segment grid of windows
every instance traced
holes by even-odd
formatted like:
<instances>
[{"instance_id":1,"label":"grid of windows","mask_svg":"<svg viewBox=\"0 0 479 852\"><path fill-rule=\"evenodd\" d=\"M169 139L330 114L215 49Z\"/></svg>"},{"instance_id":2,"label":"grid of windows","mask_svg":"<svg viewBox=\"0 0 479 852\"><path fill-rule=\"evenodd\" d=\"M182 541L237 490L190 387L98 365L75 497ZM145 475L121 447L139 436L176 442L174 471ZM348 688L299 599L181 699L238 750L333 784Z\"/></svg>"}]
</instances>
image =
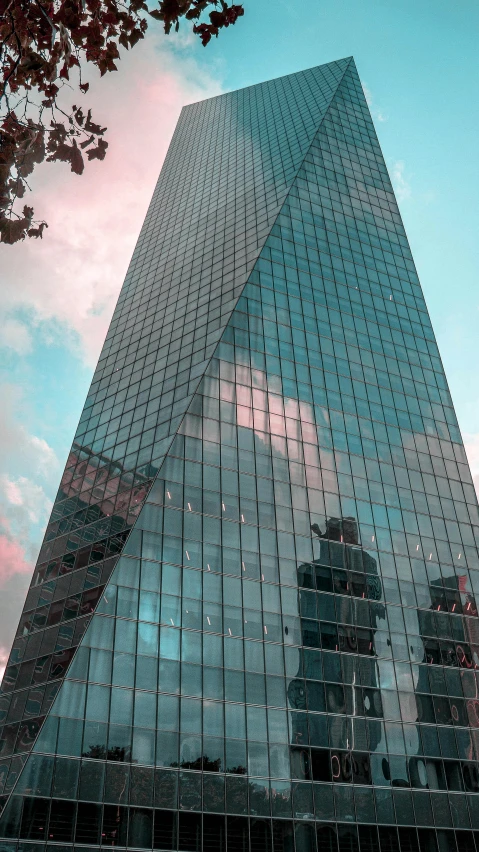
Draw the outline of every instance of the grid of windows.
<instances>
[{"instance_id":1,"label":"grid of windows","mask_svg":"<svg viewBox=\"0 0 479 852\"><path fill-rule=\"evenodd\" d=\"M196 388L317 127L350 61L343 60L184 108L141 233L93 380L54 506L3 683L4 699L0 699L1 757L29 752L109 577ZM11 767L11 779L16 778L24 760L16 756Z\"/></svg>"},{"instance_id":2,"label":"grid of windows","mask_svg":"<svg viewBox=\"0 0 479 852\"><path fill-rule=\"evenodd\" d=\"M98 845L164 850L271 852L454 852L462 847L475 852L479 829L479 613L478 505L444 373L399 213L354 63L349 60L192 106L193 121L179 126L151 207L170 224L162 250L171 276L153 300L152 320L164 323L160 342L172 385L160 407L169 425L159 452L118 513L108 539L117 550L95 557L96 533L81 552L88 555L65 578L76 586L45 600L51 580L40 566L35 609L27 607L21 628L37 651L6 679L6 708L20 706L25 722L5 725L14 757L1 765L6 806L0 822L6 852L16 843ZM216 314L210 295L205 314L213 323L190 393L174 409L182 358L193 340L182 318L163 308L177 300L182 268L196 293L207 232L192 231L191 250L174 222L192 209L193 199L209 191L209 183L175 189L175 164L191 144L217 165L213 223L230 216L238 238L252 225L245 252L235 254L237 288L218 290ZM158 235L150 212L98 369L80 440L103 440L102 426L122 416L100 406L125 361L129 316L154 290L153 279L138 270L153 262ZM85 605L87 629L74 656L58 648L47 666L62 665L41 694L50 706L39 735L29 715L40 687L16 683L24 670L41 678L44 619L54 610L58 637ZM256 133L269 142L238 176L231 167L231 152L256 142ZM116 425L110 446L92 444L82 472L92 480L93 456L117 446ZM137 332L126 375L140 374L142 334ZM225 212L231 195L246 202L241 214ZM220 114L224 125L220 156L213 145ZM128 455L123 455L118 483L132 474ZM96 526L89 507L77 528ZM291 103L303 116L292 128Z\"/></svg>"}]
</instances>

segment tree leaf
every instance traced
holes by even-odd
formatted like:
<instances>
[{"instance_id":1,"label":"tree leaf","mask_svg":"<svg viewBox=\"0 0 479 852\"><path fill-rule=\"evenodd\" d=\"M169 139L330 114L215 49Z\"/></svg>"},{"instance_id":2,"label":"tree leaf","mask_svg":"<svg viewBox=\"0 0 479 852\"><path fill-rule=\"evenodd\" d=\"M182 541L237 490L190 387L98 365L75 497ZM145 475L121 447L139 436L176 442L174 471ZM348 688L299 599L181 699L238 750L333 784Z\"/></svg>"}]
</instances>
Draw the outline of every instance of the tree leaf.
<instances>
[{"instance_id":1,"label":"tree leaf","mask_svg":"<svg viewBox=\"0 0 479 852\"><path fill-rule=\"evenodd\" d=\"M80 150L77 145L75 138L73 141L73 145L71 149L71 156L70 160L71 164L71 171L79 175L83 173L84 168L84 164L83 157Z\"/></svg>"},{"instance_id":2,"label":"tree leaf","mask_svg":"<svg viewBox=\"0 0 479 852\"><path fill-rule=\"evenodd\" d=\"M94 159L103 160L105 157L108 144L105 140L99 138L98 145L94 148L90 149L87 153L88 160L90 161Z\"/></svg>"},{"instance_id":3,"label":"tree leaf","mask_svg":"<svg viewBox=\"0 0 479 852\"><path fill-rule=\"evenodd\" d=\"M39 238L42 239L43 237L43 230L48 227L47 222L41 222L37 228L30 228L27 233L29 237Z\"/></svg>"},{"instance_id":4,"label":"tree leaf","mask_svg":"<svg viewBox=\"0 0 479 852\"><path fill-rule=\"evenodd\" d=\"M101 128L100 125L96 124L91 121L91 110L88 110L87 117L84 126L85 131L97 135L103 135L107 128Z\"/></svg>"}]
</instances>

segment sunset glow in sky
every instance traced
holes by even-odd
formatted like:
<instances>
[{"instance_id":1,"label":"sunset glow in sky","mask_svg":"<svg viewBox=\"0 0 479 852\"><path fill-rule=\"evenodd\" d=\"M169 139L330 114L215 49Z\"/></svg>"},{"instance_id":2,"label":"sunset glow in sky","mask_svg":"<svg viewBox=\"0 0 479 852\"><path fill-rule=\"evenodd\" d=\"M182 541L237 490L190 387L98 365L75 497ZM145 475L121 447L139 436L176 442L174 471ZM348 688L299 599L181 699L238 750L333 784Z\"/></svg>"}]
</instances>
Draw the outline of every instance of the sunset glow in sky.
<instances>
[{"instance_id":1,"label":"sunset glow in sky","mask_svg":"<svg viewBox=\"0 0 479 852\"><path fill-rule=\"evenodd\" d=\"M100 80L91 73L91 90L84 99L95 120L108 127L109 148L105 161L88 163L82 178L69 173L67 165L44 164L33 181L35 213L50 223L43 239L0 249L0 668L8 652L60 477L119 290L182 105L197 100L354 54L395 189L438 341L474 475L479 476L479 381L477 376L479 304L477 234L479 230L477 148L479 130L477 44L479 8L474 0L454 4L447 0L313 0L244 0L245 17L204 49L183 25L178 36L165 37L157 25L133 52L123 56L119 71Z\"/></svg>"}]
</instances>

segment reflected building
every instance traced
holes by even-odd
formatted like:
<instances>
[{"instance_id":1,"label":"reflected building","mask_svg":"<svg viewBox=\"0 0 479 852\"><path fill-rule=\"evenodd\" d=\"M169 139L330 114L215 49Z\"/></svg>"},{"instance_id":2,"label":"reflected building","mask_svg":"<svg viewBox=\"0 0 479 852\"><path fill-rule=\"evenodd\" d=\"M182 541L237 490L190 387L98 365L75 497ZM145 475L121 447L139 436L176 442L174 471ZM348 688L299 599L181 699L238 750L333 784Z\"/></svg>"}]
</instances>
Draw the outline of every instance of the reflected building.
<instances>
[{"instance_id":1,"label":"reflected building","mask_svg":"<svg viewBox=\"0 0 479 852\"><path fill-rule=\"evenodd\" d=\"M372 784L368 751L374 751L381 739L371 723L368 750L357 750L365 740L363 717L383 718L379 676L373 661L377 656L375 645L376 628L384 627L385 611L381 581L378 573L376 560L360 546L357 519L350 517L325 519L324 530L316 523L310 528L319 541L319 554L311 563L301 564L298 570L298 585L300 589L301 632L303 645L299 677L290 681L288 688L289 707L300 712L292 714L291 748L292 770L295 776L318 781L334 781ZM340 750L317 749L312 725L322 721L301 711L341 714L346 717ZM349 668L349 677L345 678L345 668ZM312 745L311 752L303 747ZM362 689L362 677L367 685ZM341 655L352 654L351 658ZM312 650L322 649L323 653Z\"/></svg>"},{"instance_id":2,"label":"reflected building","mask_svg":"<svg viewBox=\"0 0 479 852\"><path fill-rule=\"evenodd\" d=\"M347 58L184 107L127 273L66 464L2 682L0 694L0 852L72 852L108 848L175 852L479 852L479 747L478 674L479 514L477 500L439 353L392 187L353 59Z\"/></svg>"},{"instance_id":3,"label":"reflected building","mask_svg":"<svg viewBox=\"0 0 479 852\"><path fill-rule=\"evenodd\" d=\"M412 787L472 792L479 793L479 778L475 754L476 732L479 726L479 704L478 685L475 673L479 667L478 646L478 614L475 598L468 587L467 574L453 574L443 578L437 573L429 586L430 610L418 610L418 622L424 649L424 656L415 681L415 694L412 712L420 723L440 725L439 732L449 746L451 760L445 761L411 757L409 763L410 782ZM448 613L456 615L467 614L467 618L449 618ZM421 745L419 755L424 754ZM457 737L452 731L457 728Z\"/></svg>"}]
</instances>

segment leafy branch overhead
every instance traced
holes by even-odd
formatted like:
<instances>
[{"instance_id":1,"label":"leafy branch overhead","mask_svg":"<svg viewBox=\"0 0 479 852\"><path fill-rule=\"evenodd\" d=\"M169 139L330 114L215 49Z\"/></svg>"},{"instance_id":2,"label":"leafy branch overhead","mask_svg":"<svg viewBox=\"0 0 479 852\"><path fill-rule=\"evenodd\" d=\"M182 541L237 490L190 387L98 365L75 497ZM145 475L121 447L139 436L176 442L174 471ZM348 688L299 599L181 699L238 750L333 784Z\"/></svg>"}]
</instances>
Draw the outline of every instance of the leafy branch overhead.
<instances>
[{"instance_id":1,"label":"leafy branch overhead","mask_svg":"<svg viewBox=\"0 0 479 852\"><path fill-rule=\"evenodd\" d=\"M224 28L235 23L243 13L242 5L230 5L224 0L160 0L158 8L151 8L142 0L0 0L0 59L2 70L0 85L0 242L12 244L28 236L41 239L47 223L34 220L33 208L25 204L21 210L16 209L28 188L28 179L36 166L44 161L68 163L75 174L82 175L86 160L104 160L108 146L104 136L106 129L93 121L91 112L76 105L67 108L60 97L75 84L84 96L90 85L82 78L88 62L97 67L101 75L116 70L121 48L132 49L145 35L150 17L161 21L166 34L178 30L181 18L193 23L193 31L205 45Z\"/></svg>"}]
</instances>

